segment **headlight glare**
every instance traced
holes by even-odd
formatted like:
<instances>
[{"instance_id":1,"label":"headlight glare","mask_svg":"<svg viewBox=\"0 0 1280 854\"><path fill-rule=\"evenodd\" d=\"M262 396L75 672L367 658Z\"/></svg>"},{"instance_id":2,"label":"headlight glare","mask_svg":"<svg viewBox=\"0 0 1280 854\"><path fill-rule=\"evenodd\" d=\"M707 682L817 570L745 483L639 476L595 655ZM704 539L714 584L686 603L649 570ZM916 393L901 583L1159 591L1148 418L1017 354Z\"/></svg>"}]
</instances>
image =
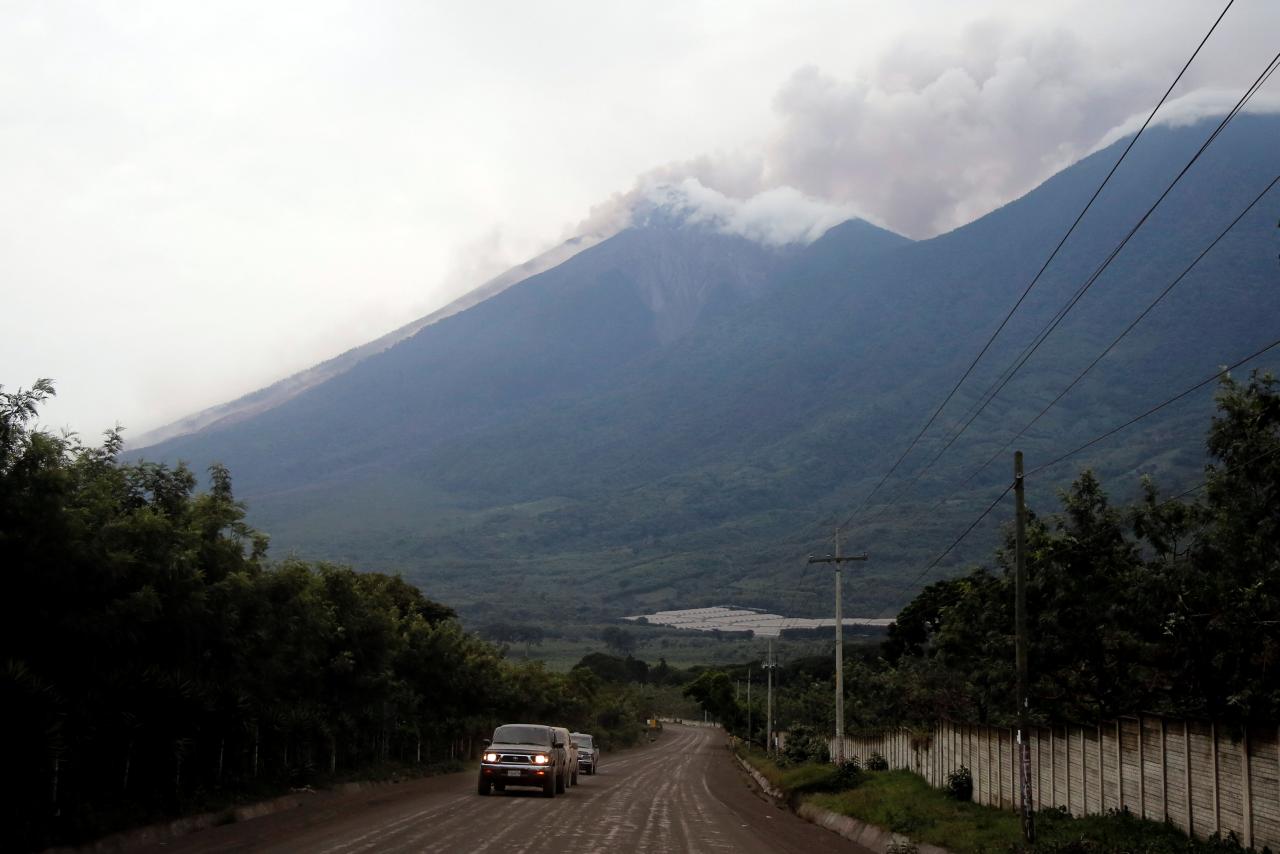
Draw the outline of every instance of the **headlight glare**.
<instances>
[{"instance_id":1,"label":"headlight glare","mask_svg":"<svg viewBox=\"0 0 1280 854\"><path fill-rule=\"evenodd\" d=\"M493 752L485 753L483 757L485 762L497 762L499 758L498 754Z\"/></svg>"},{"instance_id":2,"label":"headlight glare","mask_svg":"<svg viewBox=\"0 0 1280 854\"><path fill-rule=\"evenodd\" d=\"M549 760L547 755L542 754L538 754L533 756L533 760L534 764L547 764Z\"/></svg>"}]
</instances>

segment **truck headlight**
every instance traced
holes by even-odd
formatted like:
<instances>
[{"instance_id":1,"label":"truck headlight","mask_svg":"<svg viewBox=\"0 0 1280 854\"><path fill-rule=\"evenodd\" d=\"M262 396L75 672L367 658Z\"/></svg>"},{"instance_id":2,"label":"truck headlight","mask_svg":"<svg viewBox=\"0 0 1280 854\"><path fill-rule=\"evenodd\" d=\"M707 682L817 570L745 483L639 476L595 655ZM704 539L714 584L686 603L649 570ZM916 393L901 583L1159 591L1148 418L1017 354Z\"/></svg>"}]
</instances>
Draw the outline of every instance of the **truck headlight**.
<instances>
[{"instance_id":1,"label":"truck headlight","mask_svg":"<svg viewBox=\"0 0 1280 854\"><path fill-rule=\"evenodd\" d=\"M543 754L537 754L532 757L534 764L547 764L549 760L548 756Z\"/></svg>"},{"instance_id":2,"label":"truck headlight","mask_svg":"<svg viewBox=\"0 0 1280 854\"><path fill-rule=\"evenodd\" d=\"M483 759L487 762L496 762L499 760L499 756L497 753L489 752L484 754Z\"/></svg>"}]
</instances>

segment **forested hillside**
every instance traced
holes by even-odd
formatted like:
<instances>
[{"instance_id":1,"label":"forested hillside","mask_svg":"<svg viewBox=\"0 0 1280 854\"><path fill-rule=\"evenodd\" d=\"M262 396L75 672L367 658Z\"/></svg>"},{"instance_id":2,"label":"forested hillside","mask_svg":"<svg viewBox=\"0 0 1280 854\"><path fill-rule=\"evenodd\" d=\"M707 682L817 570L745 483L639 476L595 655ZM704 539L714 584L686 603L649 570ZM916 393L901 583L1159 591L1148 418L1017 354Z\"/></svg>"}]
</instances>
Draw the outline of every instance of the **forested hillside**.
<instances>
[{"instance_id":1,"label":"forested hillside","mask_svg":"<svg viewBox=\"0 0 1280 854\"><path fill-rule=\"evenodd\" d=\"M1272 728L1280 716L1280 381L1271 375L1223 379L1217 390L1217 409L1204 441L1211 461L1195 491L1173 491L1150 479L1135 502L1114 501L1096 474L1086 471L1054 500L1031 508L1027 534L1030 714L1037 726L1092 725L1127 715L1149 713L1238 727L1248 723ZM1013 726L1017 719L1014 637L1014 550L1010 525L1002 547L967 573L946 580L923 577L926 587L902 610L884 643L845 648L846 725L850 734L906 725L927 731L940 720ZM826 734L834 727L832 658L826 656L784 662L777 672L777 719L780 730ZM745 734L747 711L732 684L748 675L745 667L705 671L689 690L710 712ZM755 742L763 742L763 707L758 701L751 716Z\"/></svg>"},{"instance_id":2,"label":"forested hillside","mask_svg":"<svg viewBox=\"0 0 1280 854\"><path fill-rule=\"evenodd\" d=\"M800 574L803 554L823 547L827 521L842 518L870 492L1031 280L1119 155L1119 143L1068 168L1021 199L949 234L915 244L856 221L836 228L810 246L775 250L656 216L412 338L258 418L143 450L146 458L225 463L240 473L254 524L300 555L399 570L478 620L504 620L507 601L547 614L548 591L571 584L581 609L601 619L666 607L732 604L803 614L826 613L827 584ZM959 532L1007 478L1008 454L973 474L1163 291L1275 177L1276 116L1239 116L1169 194L1026 366L928 473L912 481L987 388L1094 272L1212 132L1212 121L1148 131L942 418L854 526L850 546L873 553L849 606L866 617L893 612L911 598L910 578ZM1093 371L1019 441L1033 467L1123 422L1273 340L1280 307L1266 296L1277 280L1273 201L1248 214ZM1122 496L1137 495L1139 475L1154 474L1175 487L1196 477L1204 459L1196 436L1211 404L1204 390L1029 481L1032 498L1046 499L1085 466L1094 467ZM953 568L975 554L968 542L950 556Z\"/></svg>"},{"instance_id":3,"label":"forested hillside","mask_svg":"<svg viewBox=\"0 0 1280 854\"><path fill-rule=\"evenodd\" d=\"M649 710L635 688L582 674L553 674L537 663L506 661L501 649L463 631L451 611L399 577L295 559L268 561L266 537L246 525L226 468L210 468L208 491L197 491L197 476L187 468L119 462L120 436L114 432L97 448L33 428L40 403L53 392L44 380L26 391L0 392L0 560L6 584L0 604L0 698L7 738L0 810L5 851L90 839L114 829L387 767L420 769L459 758L496 724L510 720L546 720L595 732L607 746L633 740Z\"/></svg>"}]
</instances>

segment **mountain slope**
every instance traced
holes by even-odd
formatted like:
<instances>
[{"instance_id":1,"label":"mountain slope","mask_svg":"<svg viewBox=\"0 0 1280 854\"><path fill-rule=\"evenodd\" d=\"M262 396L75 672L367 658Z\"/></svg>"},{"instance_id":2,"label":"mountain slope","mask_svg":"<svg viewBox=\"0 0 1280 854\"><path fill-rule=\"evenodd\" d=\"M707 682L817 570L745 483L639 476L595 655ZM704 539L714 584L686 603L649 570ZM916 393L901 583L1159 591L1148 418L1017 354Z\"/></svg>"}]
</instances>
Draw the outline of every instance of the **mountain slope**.
<instances>
[{"instance_id":1,"label":"mountain slope","mask_svg":"<svg viewBox=\"0 0 1280 854\"><path fill-rule=\"evenodd\" d=\"M486 610L494 583L536 612L556 583L569 583L601 614L727 602L791 612L815 610L827 592L814 576L795 582L804 552L820 548L826 514L846 515L879 480L1026 286L1119 153L1115 145L1060 173L1020 200L947 235L914 244L857 222L837 227L811 246L776 253L738 239L660 221L622 233L562 265L434 326L267 414L150 450L148 456L229 463L255 520L285 548L381 568L397 568L472 615ZM1245 115L1232 124L999 398L900 504L885 505L942 445L934 436L953 423L1093 271L1208 133L1205 125L1150 130L943 418L855 526L854 538L875 557L852 597L867 610L891 608L906 595L903 585L1007 480L1005 458L975 480L976 489L934 507L1081 369L1275 175L1277 118ZM1020 442L1032 466L1144 409L1272 337L1280 308L1269 295L1275 284L1274 205L1247 219L1091 376ZM1140 470L1185 484L1201 463L1198 440L1207 424L1207 397L1199 396L1082 457L1127 490ZM1042 507L1073 472L1064 465L1032 483ZM970 556L988 552L991 542L975 539Z\"/></svg>"},{"instance_id":2,"label":"mountain slope","mask_svg":"<svg viewBox=\"0 0 1280 854\"><path fill-rule=\"evenodd\" d=\"M367 358L335 377L245 421L223 421L194 435L160 443L145 454L199 460L220 459L232 464L244 496L308 486L314 481L331 481L364 466L399 468L406 452L419 456L442 443L488 426L518 422L530 407L570 395L587 395L633 359L668 346L692 326L758 297L774 269L795 250L767 249L744 239L659 221L648 227L629 230L457 315L443 319L385 351ZM870 226L863 239L869 248L906 240Z\"/></svg>"},{"instance_id":3,"label":"mountain slope","mask_svg":"<svg viewBox=\"0 0 1280 854\"><path fill-rule=\"evenodd\" d=\"M601 234L576 237L508 270L425 316L402 326L376 339L230 402L219 404L142 434L129 444L136 447L150 447L175 438L235 423L265 412L343 373L370 356L384 351L431 325L480 303L532 276L557 266L603 239Z\"/></svg>"}]
</instances>

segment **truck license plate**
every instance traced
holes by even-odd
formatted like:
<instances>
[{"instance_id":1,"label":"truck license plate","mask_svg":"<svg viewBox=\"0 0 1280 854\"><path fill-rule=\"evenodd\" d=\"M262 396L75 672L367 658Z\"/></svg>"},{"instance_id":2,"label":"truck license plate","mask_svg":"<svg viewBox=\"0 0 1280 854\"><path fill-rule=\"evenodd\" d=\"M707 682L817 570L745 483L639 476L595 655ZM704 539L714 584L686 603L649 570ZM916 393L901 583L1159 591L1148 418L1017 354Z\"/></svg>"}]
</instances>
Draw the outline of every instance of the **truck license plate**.
<instances>
[{"instance_id":1,"label":"truck license plate","mask_svg":"<svg viewBox=\"0 0 1280 854\"><path fill-rule=\"evenodd\" d=\"M518 770L508 770L508 776L515 777L521 776L521 772Z\"/></svg>"}]
</instances>

